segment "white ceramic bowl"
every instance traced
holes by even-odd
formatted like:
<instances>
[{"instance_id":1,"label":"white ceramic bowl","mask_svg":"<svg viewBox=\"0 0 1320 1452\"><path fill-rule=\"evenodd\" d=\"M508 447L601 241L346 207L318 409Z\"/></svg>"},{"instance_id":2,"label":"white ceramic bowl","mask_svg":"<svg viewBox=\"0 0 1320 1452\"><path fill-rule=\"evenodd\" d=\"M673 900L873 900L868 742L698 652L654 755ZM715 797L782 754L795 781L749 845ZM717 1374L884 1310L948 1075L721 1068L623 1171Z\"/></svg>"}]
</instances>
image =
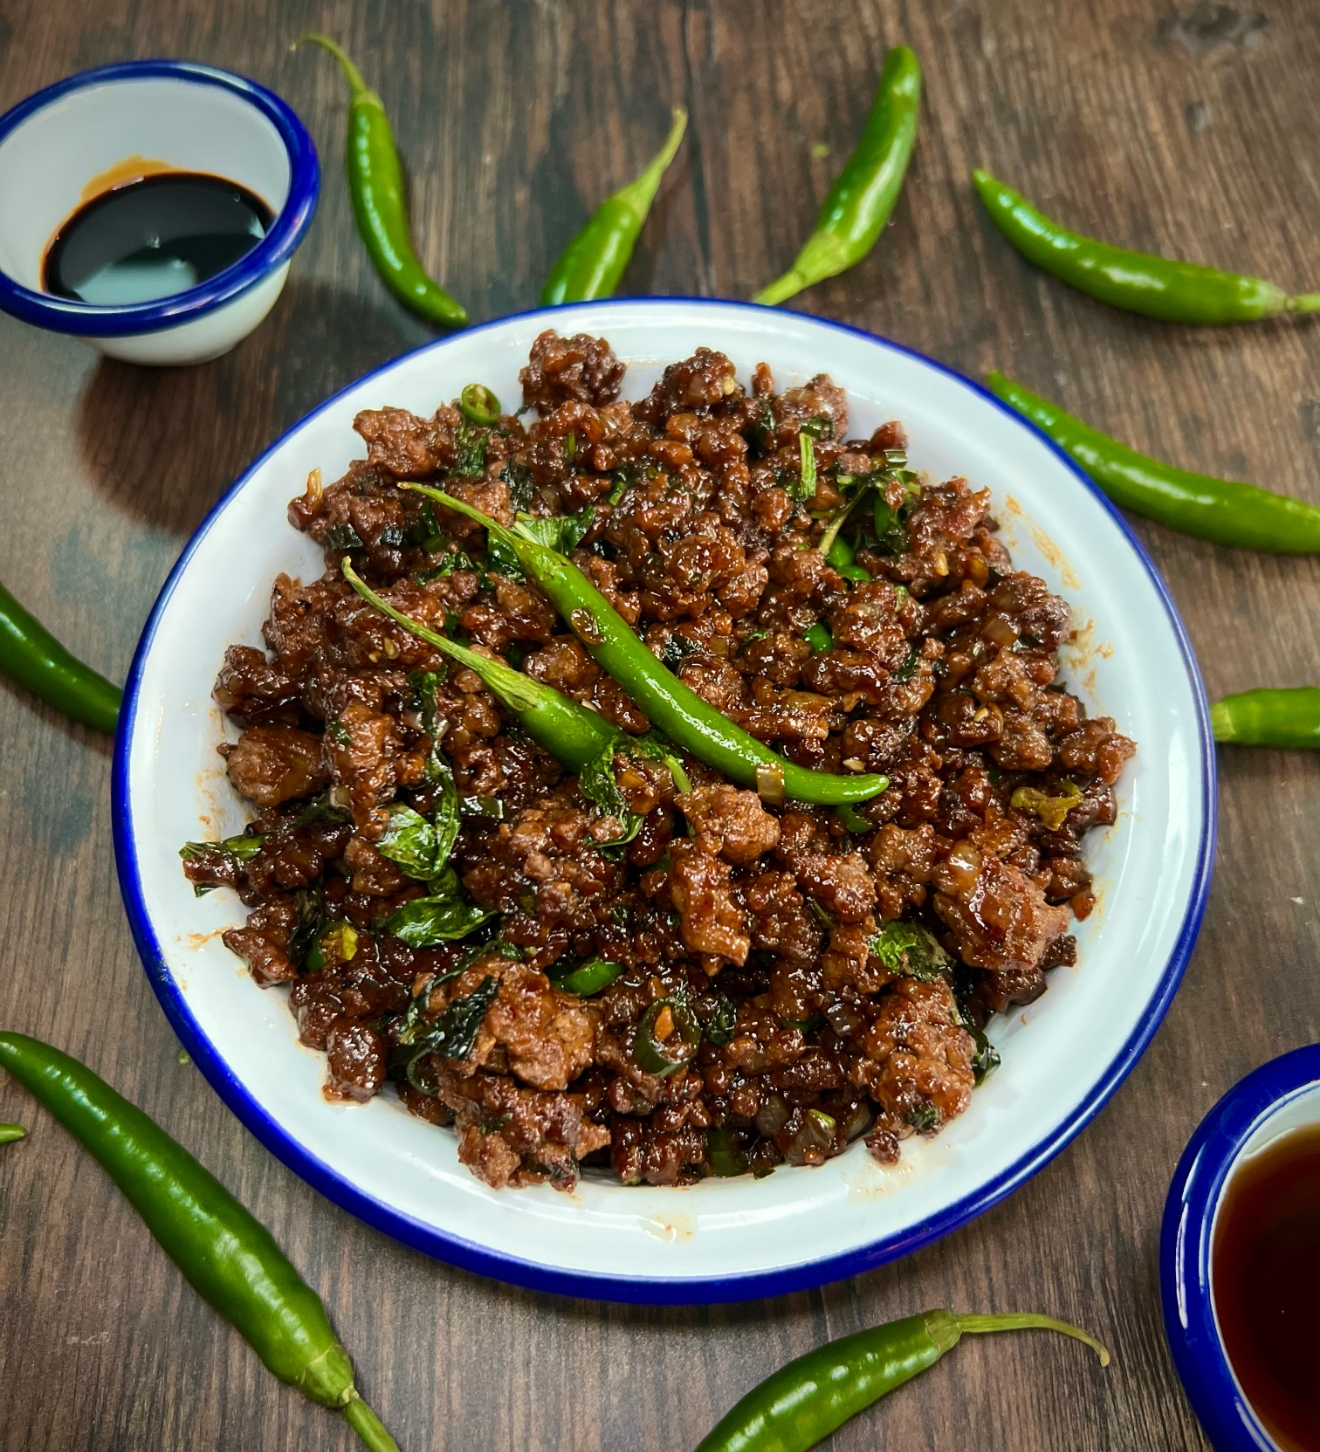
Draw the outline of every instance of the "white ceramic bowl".
<instances>
[{"instance_id":1,"label":"white ceramic bowl","mask_svg":"<svg viewBox=\"0 0 1320 1452\"><path fill-rule=\"evenodd\" d=\"M164 60L122 63L83 72L35 93L0 118L0 308L36 326L77 335L108 356L142 364L175 365L201 362L225 353L262 321L282 290L291 258L314 214L319 192L319 165L313 142L294 112L277 96L250 80L202 65ZM275 217L265 237L239 261L195 288L155 301L121 306L94 305L53 296L41 290L41 267L47 244L72 214L100 188L98 181L130 159L142 158L237 181L266 202Z\"/></svg>"},{"instance_id":2,"label":"white ceramic bowl","mask_svg":"<svg viewBox=\"0 0 1320 1452\"><path fill-rule=\"evenodd\" d=\"M1202 688L1181 624L1156 573L1117 513L1049 442L973 383L891 342L802 315L737 303L628 299L533 313L463 332L388 365L323 405L267 451L212 512L176 565L146 626L128 683L116 755L114 810L121 885L140 950L163 1007L194 1059L239 1117L275 1153L336 1202L406 1243L468 1268L538 1288L638 1302L702 1302L766 1295L823 1283L898 1257L961 1225L1019 1186L1089 1122L1148 1043L1178 983L1200 923L1213 857L1213 755ZM511 402L532 340L545 327L604 335L629 365L625 395L644 395L665 365L705 345L727 352L745 380L757 361L768 361L781 388L825 370L849 392L852 434L864 436L891 417L905 422L913 465L940 480L960 473L989 488L1017 565L1041 575L1073 605L1079 635L1065 654L1067 679L1093 712L1112 715L1140 747L1119 784L1119 823L1086 839L1100 904L1078 931L1079 967L1056 970L1042 999L991 1026L1003 1060L964 1114L931 1141L908 1140L898 1167L881 1168L860 1143L821 1168L782 1168L766 1179L707 1180L690 1189L629 1187L586 1176L572 1195L544 1187L494 1192L458 1165L454 1137L409 1115L389 1090L364 1107L332 1105L322 1097L323 1057L300 1046L281 990L259 991L218 937L243 911L229 889L196 899L179 868L181 842L238 831L246 815L224 778L215 745L230 735L210 690L227 643L259 643L274 574L320 575L321 552L286 523L285 508L314 466L332 481L362 449L349 424L357 411L393 403L426 415L476 380Z\"/></svg>"}]
</instances>

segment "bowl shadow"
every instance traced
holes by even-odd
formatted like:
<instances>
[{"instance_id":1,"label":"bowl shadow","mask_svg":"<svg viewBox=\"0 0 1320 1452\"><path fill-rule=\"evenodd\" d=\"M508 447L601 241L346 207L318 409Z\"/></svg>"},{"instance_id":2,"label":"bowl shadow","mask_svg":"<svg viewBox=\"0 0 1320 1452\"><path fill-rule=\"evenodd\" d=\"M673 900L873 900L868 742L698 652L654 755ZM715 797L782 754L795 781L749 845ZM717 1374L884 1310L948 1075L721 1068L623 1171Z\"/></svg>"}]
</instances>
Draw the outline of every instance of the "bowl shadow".
<instances>
[{"instance_id":1,"label":"bowl shadow","mask_svg":"<svg viewBox=\"0 0 1320 1452\"><path fill-rule=\"evenodd\" d=\"M386 299L370 301L321 282L292 277L267 321L222 358L191 367L156 369L101 358L78 400L74 430L86 476L116 509L154 528L184 538L191 535L227 487L253 459L313 407L363 374L429 341L432 333Z\"/></svg>"}]
</instances>

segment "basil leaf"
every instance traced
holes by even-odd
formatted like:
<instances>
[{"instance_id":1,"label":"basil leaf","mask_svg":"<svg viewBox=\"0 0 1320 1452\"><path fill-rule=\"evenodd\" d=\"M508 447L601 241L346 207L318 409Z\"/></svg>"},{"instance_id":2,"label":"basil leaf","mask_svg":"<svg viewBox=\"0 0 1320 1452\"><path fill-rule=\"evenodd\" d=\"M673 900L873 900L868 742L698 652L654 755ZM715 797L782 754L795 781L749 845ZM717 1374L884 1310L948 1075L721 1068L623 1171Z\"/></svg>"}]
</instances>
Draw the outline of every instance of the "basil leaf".
<instances>
[{"instance_id":1,"label":"basil leaf","mask_svg":"<svg viewBox=\"0 0 1320 1452\"><path fill-rule=\"evenodd\" d=\"M526 510L531 503L535 490L535 477L530 467L510 460L498 477L509 487L510 499L516 510Z\"/></svg>"},{"instance_id":2,"label":"basil leaf","mask_svg":"<svg viewBox=\"0 0 1320 1452\"><path fill-rule=\"evenodd\" d=\"M498 979L488 974L474 992L451 1002L429 1028L419 1033L413 1041L417 1051L409 1065L410 1077L413 1063L428 1053L439 1053L442 1057L453 1060L465 1058L472 1052L482 1022L498 991Z\"/></svg>"},{"instance_id":3,"label":"basil leaf","mask_svg":"<svg viewBox=\"0 0 1320 1452\"><path fill-rule=\"evenodd\" d=\"M411 807L401 802L395 802L388 807L389 821L385 832L375 845L381 854L397 864L409 877L425 880L432 878L437 870L437 835L435 827Z\"/></svg>"},{"instance_id":4,"label":"basil leaf","mask_svg":"<svg viewBox=\"0 0 1320 1452\"><path fill-rule=\"evenodd\" d=\"M615 745L611 743L599 756L584 766L579 773L578 786L582 795L596 806L602 815L616 818L621 823L621 830L615 837L596 844L597 850L608 860L618 860L625 846L636 837L644 818L632 812L618 787L614 772Z\"/></svg>"},{"instance_id":5,"label":"basil leaf","mask_svg":"<svg viewBox=\"0 0 1320 1452\"><path fill-rule=\"evenodd\" d=\"M438 790L433 816L434 840L430 870L425 876L435 876L447 863L461 826L459 800L453 773L440 745L449 723L441 714L438 699L441 677L435 672L420 672L415 678L415 690L421 702L422 726L431 741L425 769L427 778Z\"/></svg>"},{"instance_id":6,"label":"basil leaf","mask_svg":"<svg viewBox=\"0 0 1320 1452\"><path fill-rule=\"evenodd\" d=\"M567 555L579 544L593 525L595 518L595 506L589 505L575 514L545 517L519 514L514 525L515 531L526 539Z\"/></svg>"},{"instance_id":7,"label":"basil leaf","mask_svg":"<svg viewBox=\"0 0 1320 1452\"><path fill-rule=\"evenodd\" d=\"M496 915L493 911L483 909L454 893L417 898L405 903L384 921L384 929L415 949L435 946L443 942L463 939Z\"/></svg>"},{"instance_id":8,"label":"basil leaf","mask_svg":"<svg viewBox=\"0 0 1320 1452\"><path fill-rule=\"evenodd\" d=\"M325 919L325 908L323 890L319 885L315 888L299 889L294 895L294 906L296 914L296 923L285 951L294 968L302 968L320 936Z\"/></svg>"},{"instance_id":9,"label":"basil leaf","mask_svg":"<svg viewBox=\"0 0 1320 1452\"><path fill-rule=\"evenodd\" d=\"M242 833L223 840L211 842L187 842L179 851L179 856L185 860L203 859L214 854L230 857L240 862L246 862L259 851L265 839L263 835Z\"/></svg>"},{"instance_id":10,"label":"basil leaf","mask_svg":"<svg viewBox=\"0 0 1320 1452\"><path fill-rule=\"evenodd\" d=\"M488 436L488 431L463 418L455 434L457 461L453 472L461 476L474 477L484 473Z\"/></svg>"},{"instance_id":11,"label":"basil leaf","mask_svg":"<svg viewBox=\"0 0 1320 1452\"><path fill-rule=\"evenodd\" d=\"M877 956L892 973L916 978L924 982L933 982L944 974L953 961L930 932L917 924L895 921L886 925L869 943L870 951Z\"/></svg>"},{"instance_id":12,"label":"basil leaf","mask_svg":"<svg viewBox=\"0 0 1320 1452\"><path fill-rule=\"evenodd\" d=\"M710 1043L721 1046L729 1042L733 1035L736 1021L737 1005L727 994L720 994L715 1013L703 1026L703 1035Z\"/></svg>"},{"instance_id":13,"label":"basil leaf","mask_svg":"<svg viewBox=\"0 0 1320 1452\"><path fill-rule=\"evenodd\" d=\"M350 522L332 524L326 531L322 540L323 548L339 551L365 547L363 542Z\"/></svg>"},{"instance_id":14,"label":"basil leaf","mask_svg":"<svg viewBox=\"0 0 1320 1452\"><path fill-rule=\"evenodd\" d=\"M494 573L516 583L525 580L525 573L512 548L504 541L498 538L490 538L487 545L485 568L487 573Z\"/></svg>"}]
</instances>

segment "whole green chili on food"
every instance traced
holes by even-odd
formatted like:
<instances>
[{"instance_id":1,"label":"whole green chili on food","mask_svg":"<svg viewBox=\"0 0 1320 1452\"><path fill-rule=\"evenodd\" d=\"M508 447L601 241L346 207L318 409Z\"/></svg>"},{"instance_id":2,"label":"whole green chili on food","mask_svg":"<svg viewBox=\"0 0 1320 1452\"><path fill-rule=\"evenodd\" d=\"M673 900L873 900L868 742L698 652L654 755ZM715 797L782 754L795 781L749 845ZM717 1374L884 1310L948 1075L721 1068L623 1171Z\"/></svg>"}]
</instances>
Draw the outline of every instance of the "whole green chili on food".
<instances>
[{"instance_id":1,"label":"whole green chili on food","mask_svg":"<svg viewBox=\"0 0 1320 1452\"><path fill-rule=\"evenodd\" d=\"M678 150L686 127L688 113L682 108L673 108L671 129L663 148L637 178L608 198L570 242L551 270L539 297L542 306L612 297L627 266L663 176Z\"/></svg>"},{"instance_id":2,"label":"whole green chili on food","mask_svg":"<svg viewBox=\"0 0 1320 1452\"><path fill-rule=\"evenodd\" d=\"M564 556L501 524L463 501L424 484L401 484L401 488L418 492L486 527L489 535L514 552L527 575L540 587L596 661L620 685L657 728L677 746L744 786L755 787L769 802L784 796L806 802L828 805L866 800L887 788L887 778L873 774L842 775L810 770L784 759L722 715L671 672L653 654L582 571Z\"/></svg>"},{"instance_id":3,"label":"whole green chili on food","mask_svg":"<svg viewBox=\"0 0 1320 1452\"><path fill-rule=\"evenodd\" d=\"M1291 749L1320 749L1320 687L1298 687L1294 688L1261 688L1227 696L1215 702L1209 710L1214 740L1228 744L1252 745Z\"/></svg>"},{"instance_id":4,"label":"whole green chili on food","mask_svg":"<svg viewBox=\"0 0 1320 1452\"><path fill-rule=\"evenodd\" d=\"M120 689L70 654L0 583L0 670L67 716L108 734L114 734L122 696Z\"/></svg>"},{"instance_id":5,"label":"whole green chili on food","mask_svg":"<svg viewBox=\"0 0 1320 1452\"><path fill-rule=\"evenodd\" d=\"M752 301L778 305L807 287L835 275L860 262L873 247L890 216L899 195L915 141L922 88L922 70L912 49L900 45L888 52L870 114L856 147L828 192L812 232L788 272L759 292Z\"/></svg>"},{"instance_id":6,"label":"whole green chili on food","mask_svg":"<svg viewBox=\"0 0 1320 1452\"><path fill-rule=\"evenodd\" d=\"M295 44L313 43L329 51L338 62L352 92L345 159L351 202L357 227L378 274L399 300L423 317L447 326L461 326L468 321L467 311L426 273L414 250L409 231L402 169L392 131L380 97L366 86L358 69L336 42L321 33L311 33Z\"/></svg>"},{"instance_id":7,"label":"whole green chili on food","mask_svg":"<svg viewBox=\"0 0 1320 1452\"><path fill-rule=\"evenodd\" d=\"M195 1290L241 1333L271 1372L317 1403L342 1411L364 1445L376 1452L399 1452L396 1443L357 1392L349 1356L335 1336L320 1298L301 1278L267 1231L208 1171L146 1115L78 1061L39 1040L17 1033L0 1031L0 1064L20 1082L97 1158Z\"/></svg>"},{"instance_id":8,"label":"whole green chili on food","mask_svg":"<svg viewBox=\"0 0 1320 1452\"><path fill-rule=\"evenodd\" d=\"M502 705L513 713L533 738L570 770L578 771L599 759L607 747L626 744L626 734L592 711L553 688L497 660L487 657L448 639L396 609L364 583L345 556L341 570L353 589L364 599L408 631L467 668L472 670Z\"/></svg>"},{"instance_id":9,"label":"whole green chili on food","mask_svg":"<svg viewBox=\"0 0 1320 1452\"><path fill-rule=\"evenodd\" d=\"M806 1452L861 1410L933 1365L965 1335L1028 1329L1051 1329L1082 1341L1098 1352L1102 1366L1109 1364L1109 1353L1085 1331L1048 1317L1033 1314L963 1315L934 1309L833 1341L792 1361L743 1397L700 1444L695 1452Z\"/></svg>"},{"instance_id":10,"label":"whole green chili on food","mask_svg":"<svg viewBox=\"0 0 1320 1452\"><path fill-rule=\"evenodd\" d=\"M26 1138L26 1131L23 1126L16 1124L0 1124L0 1144L13 1142Z\"/></svg>"},{"instance_id":11,"label":"whole green chili on food","mask_svg":"<svg viewBox=\"0 0 1320 1452\"><path fill-rule=\"evenodd\" d=\"M1244 482L1228 481L1182 470L1140 454L1063 411L1055 405L994 371L986 376L991 391L1038 426L1080 465L1115 503L1181 532L1227 546L1281 553L1320 553L1320 507Z\"/></svg>"},{"instance_id":12,"label":"whole green chili on food","mask_svg":"<svg viewBox=\"0 0 1320 1452\"><path fill-rule=\"evenodd\" d=\"M1290 296L1276 285L1259 278L1132 251L1071 232L1038 211L1029 201L982 169L973 171L974 185L994 224L1021 255L1080 291L1110 305L1165 321L1210 325L1259 320L1284 312L1307 313L1320 310L1320 292Z\"/></svg>"}]
</instances>

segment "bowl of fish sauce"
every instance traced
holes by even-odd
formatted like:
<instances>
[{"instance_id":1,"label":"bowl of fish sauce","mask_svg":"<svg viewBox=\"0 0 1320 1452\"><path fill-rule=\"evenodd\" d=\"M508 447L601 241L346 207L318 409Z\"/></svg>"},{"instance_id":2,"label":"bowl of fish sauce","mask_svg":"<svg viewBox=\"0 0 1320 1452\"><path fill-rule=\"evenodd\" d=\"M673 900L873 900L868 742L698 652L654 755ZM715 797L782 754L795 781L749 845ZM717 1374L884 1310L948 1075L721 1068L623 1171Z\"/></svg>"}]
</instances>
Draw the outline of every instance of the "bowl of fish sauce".
<instances>
[{"instance_id":1,"label":"bowl of fish sauce","mask_svg":"<svg viewBox=\"0 0 1320 1452\"><path fill-rule=\"evenodd\" d=\"M30 324L79 337L108 356L148 365L187 365L220 356L260 323L282 291L293 253L306 233L319 196L320 172L314 143L294 111L274 93L246 78L191 62L152 59L100 67L64 79L31 96L0 117L0 308Z\"/></svg>"},{"instance_id":2,"label":"bowl of fish sauce","mask_svg":"<svg viewBox=\"0 0 1320 1452\"><path fill-rule=\"evenodd\" d=\"M1161 1287L1166 1335L1187 1394L1214 1447L1225 1452L1320 1452L1320 1045L1310 1045L1265 1064L1234 1086L1202 1121L1182 1155L1166 1201L1161 1240Z\"/></svg>"}]
</instances>

